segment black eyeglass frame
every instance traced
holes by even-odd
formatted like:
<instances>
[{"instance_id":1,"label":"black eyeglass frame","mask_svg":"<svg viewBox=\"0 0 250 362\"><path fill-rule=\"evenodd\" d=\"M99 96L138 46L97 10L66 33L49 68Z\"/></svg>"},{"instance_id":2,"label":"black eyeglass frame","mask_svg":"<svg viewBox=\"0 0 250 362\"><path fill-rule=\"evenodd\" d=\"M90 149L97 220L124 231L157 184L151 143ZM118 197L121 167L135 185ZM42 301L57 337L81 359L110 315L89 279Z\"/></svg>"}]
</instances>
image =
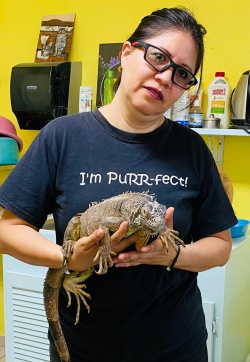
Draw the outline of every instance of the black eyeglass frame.
<instances>
[{"instance_id":1,"label":"black eyeglass frame","mask_svg":"<svg viewBox=\"0 0 250 362\"><path fill-rule=\"evenodd\" d=\"M192 73L184 67L181 66L177 64L161 49L149 43L148 43L141 41L136 41L131 43L132 46L137 48L139 47L143 47L144 49L144 60L154 69L159 73L162 73L168 69L172 67L173 69L171 80L173 83L183 89L187 90L192 86L196 85L198 82L196 78L193 73ZM147 54L149 47L152 47L158 50L162 53L169 59L170 63L166 66L164 67L160 70L156 68L147 60ZM178 84L174 81L174 77L177 69L182 69L189 73L192 76L193 80L189 81L188 86L184 87Z\"/></svg>"}]
</instances>

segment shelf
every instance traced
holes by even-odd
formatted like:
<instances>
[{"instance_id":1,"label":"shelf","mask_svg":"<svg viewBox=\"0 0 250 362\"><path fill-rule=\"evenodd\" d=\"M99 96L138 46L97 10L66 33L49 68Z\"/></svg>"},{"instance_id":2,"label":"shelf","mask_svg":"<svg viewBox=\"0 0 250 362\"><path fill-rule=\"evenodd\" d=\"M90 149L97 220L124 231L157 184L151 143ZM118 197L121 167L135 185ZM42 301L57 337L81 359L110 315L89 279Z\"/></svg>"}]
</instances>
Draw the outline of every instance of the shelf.
<instances>
[{"instance_id":1,"label":"shelf","mask_svg":"<svg viewBox=\"0 0 250 362\"><path fill-rule=\"evenodd\" d=\"M17 165L0 165L0 171L3 170L11 170Z\"/></svg>"},{"instance_id":2,"label":"shelf","mask_svg":"<svg viewBox=\"0 0 250 362\"><path fill-rule=\"evenodd\" d=\"M224 136L250 136L250 128L249 130L241 129L228 129L208 128L192 128L192 131L193 130L201 135L205 135L209 137L210 138L218 138L218 147L216 156L215 158L215 153L212 152L213 155L215 159L219 166L223 167L224 147Z\"/></svg>"},{"instance_id":3,"label":"shelf","mask_svg":"<svg viewBox=\"0 0 250 362\"><path fill-rule=\"evenodd\" d=\"M250 136L250 130L238 129L226 129L208 128L192 128L193 130L202 135L206 135L223 136Z\"/></svg>"}]
</instances>

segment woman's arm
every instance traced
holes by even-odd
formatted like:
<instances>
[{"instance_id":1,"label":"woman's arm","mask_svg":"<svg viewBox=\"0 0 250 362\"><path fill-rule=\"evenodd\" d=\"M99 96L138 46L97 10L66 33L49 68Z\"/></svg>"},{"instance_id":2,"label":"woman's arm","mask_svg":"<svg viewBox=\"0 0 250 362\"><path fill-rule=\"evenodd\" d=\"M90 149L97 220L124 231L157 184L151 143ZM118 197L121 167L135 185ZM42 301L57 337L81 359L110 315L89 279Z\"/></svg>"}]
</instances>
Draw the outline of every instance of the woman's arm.
<instances>
[{"instance_id":1,"label":"woman's arm","mask_svg":"<svg viewBox=\"0 0 250 362\"><path fill-rule=\"evenodd\" d=\"M16 258L22 261L33 265L37 265L55 268L59 268L62 263L62 254L60 246L47 239L40 234L36 228L13 214L6 209L4 209L2 216L0 219L0 252L3 254L7 254Z\"/></svg>"},{"instance_id":2,"label":"woman's arm","mask_svg":"<svg viewBox=\"0 0 250 362\"><path fill-rule=\"evenodd\" d=\"M229 230L221 232L199 240L191 244L186 245L186 247L180 246L180 253L174 268L177 268L193 272L197 272L204 271L217 266L222 266L229 260L232 244ZM169 267L173 261L176 255L176 252L170 243L168 252L159 238L148 245L143 247L141 251L123 252L113 259L116 267L124 267L133 266L141 264L160 265Z\"/></svg>"},{"instance_id":3,"label":"woman's arm","mask_svg":"<svg viewBox=\"0 0 250 362\"><path fill-rule=\"evenodd\" d=\"M38 231L38 229L16 216L6 209L4 209L2 216L0 219L0 253L9 255L26 263L39 266L43 266L53 268L60 268L62 265L63 256L60 246L42 236ZM92 262L98 250L98 243L104 235L104 231L102 229L98 229L91 234L90 236L79 239L74 248L74 251L68 262L68 268L72 270L77 270L82 271L99 262ZM111 240L114 251L119 252L123 250L131 244L131 241L127 239L123 239L127 231L127 223L125 222L120 225L120 229L112 235Z\"/></svg>"},{"instance_id":4,"label":"woman's arm","mask_svg":"<svg viewBox=\"0 0 250 362\"><path fill-rule=\"evenodd\" d=\"M223 266L228 260L230 256L232 245L230 230L226 230L221 232L201 239L184 247L180 245L180 253L174 268L177 268L193 272L197 272L204 271L217 266ZM170 266L176 255L176 253L172 245L169 242L169 250L167 251L159 238L158 238L148 245L142 247L141 251L135 251L122 253L113 259L116 267L125 267L143 264ZM173 208L168 208L166 216L166 225L171 228L173 224Z\"/></svg>"},{"instance_id":5,"label":"woman's arm","mask_svg":"<svg viewBox=\"0 0 250 362\"><path fill-rule=\"evenodd\" d=\"M224 231L199 240L194 243L188 245L184 248L181 248L181 251L175 267L181 269L196 272L204 271L217 266L224 266L229 259L232 247L232 243L229 229Z\"/></svg>"}]
</instances>

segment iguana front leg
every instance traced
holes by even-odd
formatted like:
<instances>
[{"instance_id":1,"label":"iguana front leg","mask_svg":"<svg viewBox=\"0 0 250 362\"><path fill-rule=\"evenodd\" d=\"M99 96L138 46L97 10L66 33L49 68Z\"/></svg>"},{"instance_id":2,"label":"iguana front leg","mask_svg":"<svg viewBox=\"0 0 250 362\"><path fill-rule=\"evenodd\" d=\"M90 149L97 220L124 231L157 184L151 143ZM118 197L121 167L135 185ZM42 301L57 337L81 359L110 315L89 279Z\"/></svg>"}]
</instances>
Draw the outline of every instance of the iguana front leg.
<instances>
[{"instance_id":1,"label":"iguana front leg","mask_svg":"<svg viewBox=\"0 0 250 362\"><path fill-rule=\"evenodd\" d=\"M105 234L101 241L99 243L99 247L96 255L93 261L97 261L99 258L99 267L98 271L95 272L98 274L106 274L108 270L108 268L113 266L113 262L111 256L117 255L111 249L111 240L109 230L108 228L105 228Z\"/></svg>"},{"instance_id":2,"label":"iguana front leg","mask_svg":"<svg viewBox=\"0 0 250 362\"><path fill-rule=\"evenodd\" d=\"M99 267L98 271L94 271L98 274L106 274L108 270L108 268L113 266L112 256L114 256L117 254L111 250L111 242L110 231L113 232L117 231L123 219L119 218L111 217L105 217L107 218L103 218L102 223L98 226L103 229L105 233L103 238L99 241L98 245L99 245L97 254L96 255L93 261L97 261L99 258Z\"/></svg>"},{"instance_id":3,"label":"iguana front leg","mask_svg":"<svg viewBox=\"0 0 250 362\"><path fill-rule=\"evenodd\" d=\"M173 246L176 252L177 252L178 248L176 242L177 240L181 245L185 246L184 242L178 237L178 232L167 227L164 228L164 229L159 232L159 237L166 248L168 251L169 246L168 242L170 242ZM146 245L149 239L150 235L144 230L143 229L136 231L133 235L137 237L135 242L137 251L138 250L140 250L142 246Z\"/></svg>"}]
</instances>

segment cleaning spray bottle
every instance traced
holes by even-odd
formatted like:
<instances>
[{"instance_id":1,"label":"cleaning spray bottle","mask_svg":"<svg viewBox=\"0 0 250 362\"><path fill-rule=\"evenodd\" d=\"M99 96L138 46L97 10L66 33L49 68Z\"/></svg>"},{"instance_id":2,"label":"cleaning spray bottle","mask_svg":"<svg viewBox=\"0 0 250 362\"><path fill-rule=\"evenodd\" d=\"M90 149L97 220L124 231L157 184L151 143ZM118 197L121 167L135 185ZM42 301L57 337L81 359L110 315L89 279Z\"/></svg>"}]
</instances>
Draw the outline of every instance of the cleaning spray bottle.
<instances>
[{"instance_id":1,"label":"cleaning spray bottle","mask_svg":"<svg viewBox=\"0 0 250 362\"><path fill-rule=\"evenodd\" d=\"M225 72L216 72L214 80L209 84L208 91L208 106L206 115L206 119L209 119L210 114L214 114L214 118L220 118L220 128L225 128L225 129L229 127L229 113L230 91L230 87L228 83L225 78Z\"/></svg>"}]
</instances>

